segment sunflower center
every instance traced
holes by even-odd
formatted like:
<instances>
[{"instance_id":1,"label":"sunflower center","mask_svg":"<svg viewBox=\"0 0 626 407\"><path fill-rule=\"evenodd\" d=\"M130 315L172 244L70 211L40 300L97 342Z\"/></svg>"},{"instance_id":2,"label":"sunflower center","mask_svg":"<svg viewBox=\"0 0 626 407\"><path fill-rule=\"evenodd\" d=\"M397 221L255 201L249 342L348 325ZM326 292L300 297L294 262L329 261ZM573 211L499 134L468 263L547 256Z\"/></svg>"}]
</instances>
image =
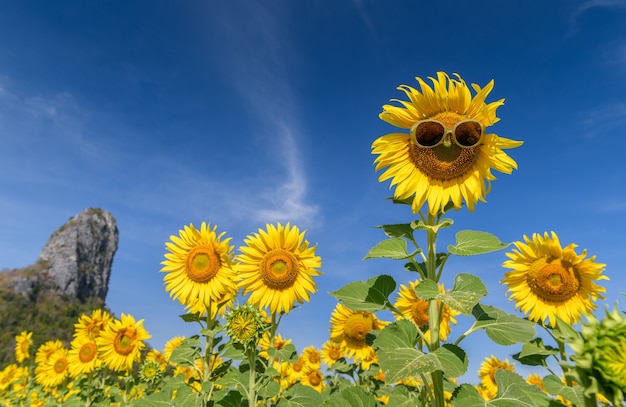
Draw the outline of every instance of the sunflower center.
<instances>
[{"instance_id":1,"label":"sunflower center","mask_svg":"<svg viewBox=\"0 0 626 407\"><path fill-rule=\"evenodd\" d=\"M53 366L53 369L56 374L63 374L65 371L67 366L67 362L66 358L63 357L56 360Z\"/></svg>"},{"instance_id":2,"label":"sunflower center","mask_svg":"<svg viewBox=\"0 0 626 407\"><path fill-rule=\"evenodd\" d=\"M88 363L92 361L96 356L97 352L96 346L93 342L88 342L81 347L78 354L79 358L79 360L83 363Z\"/></svg>"},{"instance_id":3,"label":"sunflower center","mask_svg":"<svg viewBox=\"0 0 626 407\"><path fill-rule=\"evenodd\" d=\"M118 332L114 340L114 348L117 353L125 356L131 353L134 349L134 345L135 335L134 331L127 329L123 329Z\"/></svg>"},{"instance_id":4,"label":"sunflower center","mask_svg":"<svg viewBox=\"0 0 626 407\"><path fill-rule=\"evenodd\" d=\"M308 379L309 383L313 386L318 386L321 384L322 380L322 378L320 372L316 371L313 371L308 375Z\"/></svg>"},{"instance_id":5,"label":"sunflower center","mask_svg":"<svg viewBox=\"0 0 626 407\"><path fill-rule=\"evenodd\" d=\"M299 372L303 370L304 364L302 360L297 360L299 361L294 362L292 366L292 368L295 372Z\"/></svg>"},{"instance_id":6,"label":"sunflower center","mask_svg":"<svg viewBox=\"0 0 626 407\"><path fill-rule=\"evenodd\" d=\"M467 173L472 167L478 156L479 150L479 146L467 148L462 148L452 141L449 143L443 143L436 147L432 148L419 147L413 143L409 143L409 157L412 163L422 172L431 178L443 181L447 181ZM442 112L428 118L439 121L449 128L453 127L456 123L467 118L454 112ZM450 137L446 135L443 137Z\"/></svg>"},{"instance_id":7,"label":"sunflower center","mask_svg":"<svg viewBox=\"0 0 626 407\"><path fill-rule=\"evenodd\" d=\"M364 344L366 335L371 331L373 327L373 323L372 318L367 315L359 313L355 313L348 318L345 323L344 331L344 335L350 343L357 344Z\"/></svg>"},{"instance_id":8,"label":"sunflower center","mask_svg":"<svg viewBox=\"0 0 626 407\"><path fill-rule=\"evenodd\" d=\"M342 356L340 349L333 347L328 351L328 355L329 359L334 360L334 361L339 360Z\"/></svg>"},{"instance_id":9,"label":"sunflower center","mask_svg":"<svg viewBox=\"0 0 626 407\"><path fill-rule=\"evenodd\" d=\"M297 260L293 254L285 250L279 248L272 250L265 255L261 262L261 277L265 285L270 288L279 290L291 287L298 277L298 273Z\"/></svg>"},{"instance_id":10,"label":"sunflower center","mask_svg":"<svg viewBox=\"0 0 626 407\"><path fill-rule=\"evenodd\" d=\"M198 283L205 283L211 280L217 273L221 265L219 257L212 246L205 246L201 245L195 247L188 253L186 261L186 275L192 280Z\"/></svg>"},{"instance_id":11,"label":"sunflower center","mask_svg":"<svg viewBox=\"0 0 626 407\"><path fill-rule=\"evenodd\" d=\"M429 320L428 307L429 305L427 301L417 300L412 304L411 309L411 314L413 321L418 327L427 326L429 325Z\"/></svg>"},{"instance_id":12,"label":"sunflower center","mask_svg":"<svg viewBox=\"0 0 626 407\"><path fill-rule=\"evenodd\" d=\"M578 291L580 287L580 277L574 267L569 263L563 260L557 259L549 261L545 258L541 258L532 263L528 272L527 281L530 288L537 296L547 301L560 302L566 301L573 297Z\"/></svg>"},{"instance_id":13,"label":"sunflower center","mask_svg":"<svg viewBox=\"0 0 626 407\"><path fill-rule=\"evenodd\" d=\"M309 353L308 358L310 363L315 364L319 363L320 361L320 355L318 352L314 351L314 352Z\"/></svg>"}]
</instances>

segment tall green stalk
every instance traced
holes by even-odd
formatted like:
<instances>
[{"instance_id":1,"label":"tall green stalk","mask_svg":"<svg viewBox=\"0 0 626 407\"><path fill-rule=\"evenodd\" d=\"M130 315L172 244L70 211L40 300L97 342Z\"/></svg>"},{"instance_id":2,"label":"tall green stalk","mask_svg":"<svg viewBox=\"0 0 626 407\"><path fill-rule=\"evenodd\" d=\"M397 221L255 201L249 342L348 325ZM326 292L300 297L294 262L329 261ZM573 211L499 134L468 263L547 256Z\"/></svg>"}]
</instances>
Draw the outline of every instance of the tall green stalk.
<instances>
[{"instance_id":1,"label":"tall green stalk","mask_svg":"<svg viewBox=\"0 0 626 407\"><path fill-rule=\"evenodd\" d=\"M427 259L426 264L427 274L427 278L437 283L438 282L436 258L436 244L437 232L435 228L436 217L429 213L427 221ZM429 316L429 322L430 342L428 345L429 352L433 352L440 347L439 337L440 311L437 300L429 300L428 312ZM431 375L434 397L434 406L439 407L444 407L443 377L443 372L439 370L435 370Z\"/></svg>"}]
</instances>

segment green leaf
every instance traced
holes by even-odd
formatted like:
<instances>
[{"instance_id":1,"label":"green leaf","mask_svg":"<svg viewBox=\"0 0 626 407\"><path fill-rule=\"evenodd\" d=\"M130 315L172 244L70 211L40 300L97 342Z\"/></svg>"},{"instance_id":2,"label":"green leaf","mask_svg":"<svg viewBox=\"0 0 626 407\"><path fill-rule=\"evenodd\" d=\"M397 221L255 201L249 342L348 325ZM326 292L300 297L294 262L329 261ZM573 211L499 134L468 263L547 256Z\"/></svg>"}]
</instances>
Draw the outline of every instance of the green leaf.
<instances>
[{"instance_id":1,"label":"green leaf","mask_svg":"<svg viewBox=\"0 0 626 407\"><path fill-rule=\"evenodd\" d=\"M189 313L187 314L179 315L180 318L183 319L184 322L200 322L200 320L199 313Z\"/></svg>"},{"instance_id":2,"label":"green leaf","mask_svg":"<svg viewBox=\"0 0 626 407\"><path fill-rule=\"evenodd\" d=\"M452 245L448 246L448 251L453 254L460 256L468 256L488 253L504 249L510 245L503 243L495 236L486 232L467 230L456 233L456 245Z\"/></svg>"},{"instance_id":3,"label":"green leaf","mask_svg":"<svg viewBox=\"0 0 626 407\"><path fill-rule=\"evenodd\" d=\"M376 227L383 229L384 233L390 238L406 238L413 239L413 229L410 224L390 224L388 225L382 225Z\"/></svg>"},{"instance_id":4,"label":"green leaf","mask_svg":"<svg viewBox=\"0 0 626 407\"><path fill-rule=\"evenodd\" d=\"M297 383L286 392L286 398L281 398L276 406L280 407L319 407L323 402L322 395L316 390L311 387Z\"/></svg>"},{"instance_id":5,"label":"green leaf","mask_svg":"<svg viewBox=\"0 0 626 407\"><path fill-rule=\"evenodd\" d=\"M434 299L442 302L452 308L466 315L470 315L474 306L479 302L481 298L487 294L487 289L480 279L470 274L460 274L455 277L454 289L451 292L443 294L439 292L437 285L434 281L427 279L422 281L416 286L414 291L419 298L425 301Z\"/></svg>"},{"instance_id":6,"label":"green leaf","mask_svg":"<svg viewBox=\"0 0 626 407\"><path fill-rule=\"evenodd\" d=\"M407 240L400 238L393 238L382 241L372 248L363 259L382 258L389 258L397 260L406 259L410 257L410 255L407 251Z\"/></svg>"},{"instance_id":7,"label":"green leaf","mask_svg":"<svg viewBox=\"0 0 626 407\"><path fill-rule=\"evenodd\" d=\"M460 274L455 277L453 291L443 295L440 300L453 309L458 311L466 315L470 315L474 306L479 303L480 299L486 295L487 295L487 289L480 279L470 274Z\"/></svg>"},{"instance_id":8,"label":"green leaf","mask_svg":"<svg viewBox=\"0 0 626 407\"><path fill-rule=\"evenodd\" d=\"M352 282L334 292L328 293L333 296L347 307L354 311L362 311L373 312L381 310L385 308L390 304L388 299L389 295L395 291L396 283L392 277L387 275L381 275L365 281L358 281Z\"/></svg>"},{"instance_id":9,"label":"green leaf","mask_svg":"<svg viewBox=\"0 0 626 407\"><path fill-rule=\"evenodd\" d=\"M274 348L270 347L267 351L270 357L276 357L279 362L294 362L298 360L297 351L295 345L291 344L287 344L282 348L278 350Z\"/></svg>"},{"instance_id":10,"label":"green leaf","mask_svg":"<svg viewBox=\"0 0 626 407\"><path fill-rule=\"evenodd\" d=\"M474 386L467 384L461 385L455 393L452 403L455 407L474 407L478 406L501 407L552 407L561 406L561 404L549 399L547 395L541 393L541 390L536 386L526 383L522 377L513 372L502 369L500 369L495 372L495 377L498 388L498 392L495 398L487 401L482 398Z\"/></svg>"},{"instance_id":11,"label":"green leaf","mask_svg":"<svg viewBox=\"0 0 626 407\"><path fill-rule=\"evenodd\" d=\"M551 346L544 346L542 338L536 338L528 342L523 344L521 351L513 356L513 358L523 364L531 366L547 366L546 362L546 358L552 355L558 354L558 349Z\"/></svg>"},{"instance_id":12,"label":"green leaf","mask_svg":"<svg viewBox=\"0 0 626 407\"><path fill-rule=\"evenodd\" d=\"M415 293L420 300L427 301L433 299L438 299L441 295L438 288L437 284L434 280L426 279L420 282L414 289Z\"/></svg>"},{"instance_id":13,"label":"green leaf","mask_svg":"<svg viewBox=\"0 0 626 407\"><path fill-rule=\"evenodd\" d=\"M345 389L340 392L340 398L348 402L348 405L352 407L375 407L377 404L372 394L367 392L363 387L351 387Z\"/></svg>"},{"instance_id":14,"label":"green leaf","mask_svg":"<svg viewBox=\"0 0 626 407\"><path fill-rule=\"evenodd\" d=\"M491 306L478 304L474 308L472 312L476 320L473 330L484 329L489 337L496 343L502 345L511 345L517 343L527 342L535 337L535 323L518 317Z\"/></svg>"},{"instance_id":15,"label":"green leaf","mask_svg":"<svg viewBox=\"0 0 626 407\"><path fill-rule=\"evenodd\" d=\"M426 354L416 349L415 344L417 329L412 322L405 320L400 320L385 327L378 335L373 345L377 348L379 364L385 375L388 382L395 382L410 376L417 376L431 373L437 370L442 370L448 377L457 377L465 373L468 361L464 351L455 345L445 345L433 352Z\"/></svg>"},{"instance_id":16,"label":"green leaf","mask_svg":"<svg viewBox=\"0 0 626 407\"><path fill-rule=\"evenodd\" d=\"M437 225L429 225L424 222L420 220L413 221L410 225L412 229L419 230L431 230L436 233L442 228L447 228L452 226L454 222L452 219L446 218L442 218Z\"/></svg>"},{"instance_id":17,"label":"green leaf","mask_svg":"<svg viewBox=\"0 0 626 407\"><path fill-rule=\"evenodd\" d=\"M193 366L195 363L195 361L200 355L199 339L196 337L190 337L185 339L184 339L182 343L173 350L170 359L171 363L178 364L185 366Z\"/></svg>"},{"instance_id":18,"label":"green leaf","mask_svg":"<svg viewBox=\"0 0 626 407\"><path fill-rule=\"evenodd\" d=\"M557 395L561 396L575 405L582 406L584 405L584 400L583 389L580 385L576 385L572 387L564 385L562 381L558 376L554 375L549 375L543 378L543 383L545 391L550 394Z\"/></svg>"}]
</instances>

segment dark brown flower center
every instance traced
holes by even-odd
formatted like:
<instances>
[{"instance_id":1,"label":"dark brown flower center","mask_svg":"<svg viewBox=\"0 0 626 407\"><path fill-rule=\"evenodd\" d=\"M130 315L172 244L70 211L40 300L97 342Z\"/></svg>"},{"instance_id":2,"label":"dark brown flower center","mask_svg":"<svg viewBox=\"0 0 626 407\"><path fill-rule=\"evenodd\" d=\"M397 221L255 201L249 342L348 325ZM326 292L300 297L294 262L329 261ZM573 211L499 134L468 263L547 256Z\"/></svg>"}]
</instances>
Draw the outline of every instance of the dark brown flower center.
<instances>
[{"instance_id":1,"label":"dark brown flower center","mask_svg":"<svg viewBox=\"0 0 626 407\"><path fill-rule=\"evenodd\" d=\"M433 148L424 148L410 142L408 147L409 151L409 158L414 165L423 173L429 177L437 180L446 181L466 174L472 167L478 156L479 146L466 148L461 148L455 143L443 143ZM453 112L442 112L428 118L439 121L449 128L453 127L458 122L468 118Z\"/></svg>"},{"instance_id":2,"label":"dark brown flower center","mask_svg":"<svg viewBox=\"0 0 626 407\"><path fill-rule=\"evenodd\" d=\"M531 264L527 277L527 282L534 294L545 300L555 302L564 302L575 296L580 287L580 277L576 269L569 262L559 259L550 260L542 257Z\"/></svg>"}]
</instances>

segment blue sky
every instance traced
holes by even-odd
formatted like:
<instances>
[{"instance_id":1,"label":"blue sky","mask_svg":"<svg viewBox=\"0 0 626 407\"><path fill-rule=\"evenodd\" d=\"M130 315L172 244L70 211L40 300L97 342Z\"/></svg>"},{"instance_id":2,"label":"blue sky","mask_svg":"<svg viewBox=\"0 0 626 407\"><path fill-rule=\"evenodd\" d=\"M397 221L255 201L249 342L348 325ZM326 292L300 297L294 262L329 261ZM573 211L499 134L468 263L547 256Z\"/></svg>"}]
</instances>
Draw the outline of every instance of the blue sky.
<instances>
[{"instance_id":1,"label":"blue sky","mask_svg":"<svg viewBox=\"0 0 626 407\"><path fill-rule=\"evenodd\" d=\"M468 83L496 82L488 102L506 98L493 131L501 136L526 142L520 149L508 150L520 167L511 175L499 174L485 204L478 204L473 214L463 210L452 214L456 227L441 234L441 248L453 241L455 232L465 229L487 230L507 242L523 239L522 235L555 230L564 244L575 242L608 265L607 303L612 304L625 290L622 232L626 225L626 172L624 165L626 111L626 0L470 2L354 1L134 1L84 2L79 0L58 2L32 1L0 2L0 269L32 265L50 234L82 209L96 206L110 211L117 219L121 239L113 266L107 302L114 314L128 313L143 319L157 349L173 336L194 334L197 329L177 319L183 310L164 292L160 270L165 241L188 223L214 222L240 247L245 236L270 223L291 221L304 229L323 261L318 294L286 317L279 330L299 347L320 346L328 337L329 318L336 301L327 294L350 282L386 273L402 284L414 278L392 261L361 259L384 235L375 225L412 221L409 207L395 207L384 199L390 195L389 183L378 183L370 150L372 140L395 129L377 118L383 104L404 95L394 88L402 83L417 86L414 77L434 76L437 71L460 74ZM513 310L501 287L503 252L472 258L453 258L447 266L448 280L461 271L476 274L490 287L486 303ZM479 337L467 343L473 371L485 355ZM504 358L520 349L510 347L497 352Z\"/></svg>"}]
</instances>

